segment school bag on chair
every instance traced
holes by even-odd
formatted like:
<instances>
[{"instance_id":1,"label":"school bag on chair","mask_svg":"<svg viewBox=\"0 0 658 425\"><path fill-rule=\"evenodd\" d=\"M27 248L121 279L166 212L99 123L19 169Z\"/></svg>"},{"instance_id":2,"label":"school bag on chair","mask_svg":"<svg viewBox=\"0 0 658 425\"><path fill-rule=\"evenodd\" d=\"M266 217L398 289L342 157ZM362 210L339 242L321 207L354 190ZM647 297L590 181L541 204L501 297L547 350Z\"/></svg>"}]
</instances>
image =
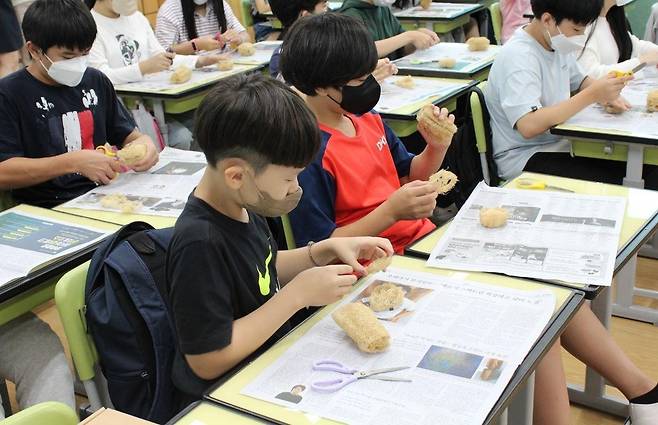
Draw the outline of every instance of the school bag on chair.
<instances>
[{"instance_id":1,"label":"school bag on chair","mask_svg":"<svg viewBox=\"0 0 658 425\"><path fill-rule=\"evenodd\" d=\"M170 377L175 350L174 330L164 299L166 251L173 234L173 228L155 230L148 223L134 222L123 227L97 249L91 261L85 289L86 321L98 353L100 366L107 380L110 397L116 409L138 417L163 424L175 413L172 408L175 389Z\"/></svg>"}]
</instances>

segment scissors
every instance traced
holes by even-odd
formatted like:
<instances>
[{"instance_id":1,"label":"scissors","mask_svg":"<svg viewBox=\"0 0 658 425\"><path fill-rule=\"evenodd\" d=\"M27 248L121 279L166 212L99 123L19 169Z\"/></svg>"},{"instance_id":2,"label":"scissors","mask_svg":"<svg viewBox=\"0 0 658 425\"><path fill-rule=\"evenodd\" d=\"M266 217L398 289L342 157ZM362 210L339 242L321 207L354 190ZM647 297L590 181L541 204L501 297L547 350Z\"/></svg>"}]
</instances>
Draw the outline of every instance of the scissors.
<instances>
[{"instance_id":1,"label":"scissors","mask_svg":"<svg viewBox=\"0 0 658 425\"><path fill-rule=\"evenodd\" d=\"M321 360L313 363L313 370L320 371L331 371L340 373L348 376L322 381L316 381L311 384L312 389L319 392L331 393L339 390L349 384L361 379L375 379L384 381L403 382L413 382L409 379L389 376L376 376L378 375L408 369L410 367L396 367L364 371L360 371L347 366L335 360Z\"/></svg>"},{"instance_id":2,"label":"scissors","mask_svg":"<svg viewBox=\"0 0 658 425\"><path fill-rule=\"evenodd\" d=\"M573 193L574 191L556 186L552 186L541 180L528 178L521 178L516 181L516 186L521 189L540 190L545 190L545 189L558 191L565 192Z\"/></svg>"}]
</instances>

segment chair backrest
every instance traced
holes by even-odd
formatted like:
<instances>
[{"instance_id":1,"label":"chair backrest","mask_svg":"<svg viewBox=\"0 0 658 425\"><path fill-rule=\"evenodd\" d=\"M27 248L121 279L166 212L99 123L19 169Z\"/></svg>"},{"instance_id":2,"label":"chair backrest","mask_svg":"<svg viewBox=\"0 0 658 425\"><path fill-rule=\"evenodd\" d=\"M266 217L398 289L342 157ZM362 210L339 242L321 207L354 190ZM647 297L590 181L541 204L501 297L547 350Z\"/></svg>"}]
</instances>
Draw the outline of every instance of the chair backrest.
<instances>
[{"instance_id":1,"label":"chair backrest","mask_svg":"<svg viewBox=\"0 0 658 425\"><path fill-rule=\"evenodd\" d=\"M253 26L253 20L251 2L250 0L242 0L240 5L241 7L241 13L242 17L241 21L244 27L247 28Z\"/></svg>"},{"instance_id":2,"label":"chair backrest","mask_svg":"<svg viewBox=\"0 0 658 425\"><path fill-rule=\"evenodd\" d=\"M55 300L57 308L68 342L72 358L79 377L82 381L92 380L95 376L95 366L98 361L98 357L94 343L87 331L85 316L85 289L87 273L90 263L86 262L63 275L57 284L55 290Z\"/></svg>"},{"instance_id":3,"label":"chair backrest","mask_svg":"<svg viewBox=\"0 0 658 425\"><path fill-rule=\"evenodd\" d=\"M472 117L472 123L475 134L475 139L477 150L480 155L480 162L484 179L488 184L493 186L498 185L499 181L492 156L493 153L489 151L488 146L487 132L489 127L489 122L485 123L485 119L488 119L488 112L484 110L486 107L477 92L471 92L469 99ZM484 93L487 85L486 81L480 83L477 87Z\"/></svg>"},{"instance_id":4,"label":"chair backrest","mask_svg":"<svg viewBox=\"0 0 658 425\"><path fill-rule=\"evenodd\" d=\"M0 211L3 211L13 207L17 205L17 204L12 197L10 192L6 191L0 191Z\"/></svg>"},{"instance_id":5,"label":"chair backrest","mask_svg":"<svg viewBox=\"0 0 658 425\"><path fill-rule=\"evenodd\" d=\"M497 43L502 46L502 14L500 8L500 2L495 2L490 5L489 9L491 14L492 20L492 25Z\"/></svg>"},{"instance_id":6,"label":"chair backrest","mask_svg":"<svg viewBox=\"0 0 658 425\"><path fill-rule=\"evenodd\" d=\"M291 223L288 214L281 217L285 237L288 249L293 249L297 248Z\"/></svg>"},{"instance_id":7,"label":"chair backrest","mask_svg":"<svg viewBox=\"0 0 658 425\"><path fill-rule=\"evenodd\" d=\"M38 425L42 424L55 425L74 425L78 424L78 419L74 411L68 406L62 403L56 402L44 402L32 406L21 411L13 415L2 421L2 425Z\"/></svg>"}]
</instances>

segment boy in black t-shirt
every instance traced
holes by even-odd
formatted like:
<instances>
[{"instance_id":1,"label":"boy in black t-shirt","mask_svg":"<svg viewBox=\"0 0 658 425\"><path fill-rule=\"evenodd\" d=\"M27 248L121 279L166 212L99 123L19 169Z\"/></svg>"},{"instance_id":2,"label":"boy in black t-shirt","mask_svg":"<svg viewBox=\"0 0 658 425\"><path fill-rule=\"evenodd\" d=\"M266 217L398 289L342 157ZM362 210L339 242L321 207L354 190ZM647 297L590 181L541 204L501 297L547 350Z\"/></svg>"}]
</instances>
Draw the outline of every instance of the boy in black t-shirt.
<instances>
[{"instance_id":1,"label":"boy in black t-shirt","mask_svg":"<svg viewBox=\"0 0 658 425\"><path fill-rule=\"evenodd\" d=\"M301 98L282 83L259 74L237 76L218 82L197 110L195 137L205 154L208 166L200 183L191 195L177 223L167 258L168 299L177 334L178 354L173 366L173 381L184 396L181 404L199 397L215 380L254 353L265 348L289 331L288 321L295 312L307 306L320 306L335 302L350 290L356 279L355 274L366 273L358 259L372 259L392 254L391 242L380 238L334 238L302 248L278 253L263 216L280 216L292 210L302 195L296 177L318 152L320 137L316 120Z\"/></svg>"},{"instance_id":2,"label":"boy in black t-shirt","mask_svg":"<svg viewBox=\"0 0 658 425\"><path fill-rule=\"evenodd\" d=\"M0 190L9 190L17 201L48 207L53 206L78 196L99 184L109 184L124 164L94 149L106 143L119 147L132 143L147 145L147 154L143 160L131 168L137 171L147 170L157 162L158 154L151 139L138 131L130 114L120 103L110 81L99 71L87 67L87 55L96 35L96 25L88 9L78 0L38 0L27 9L22 25L28 51L33 59L32 65L0 80Z\"/></svg>"}]
</instances>

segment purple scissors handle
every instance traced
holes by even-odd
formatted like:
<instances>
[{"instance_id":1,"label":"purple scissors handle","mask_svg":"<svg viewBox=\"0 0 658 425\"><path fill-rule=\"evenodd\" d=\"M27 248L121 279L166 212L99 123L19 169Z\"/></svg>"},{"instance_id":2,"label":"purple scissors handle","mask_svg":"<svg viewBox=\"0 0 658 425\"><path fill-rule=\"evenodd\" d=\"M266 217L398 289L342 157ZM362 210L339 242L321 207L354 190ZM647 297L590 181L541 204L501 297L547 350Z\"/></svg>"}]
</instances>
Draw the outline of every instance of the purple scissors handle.
<instances>
[{"instance_id":1,"label":"purple scissors handle","mask_svg":"<svg viewBox=\"0 0 658 425\"><path fill-rule=\"evenodd\" d=\"M328 393L335 392L349 384L355 382L359 378L356 376L357 370L349 367L335 360L321 360L313 363L313 370L320 371L330 371L344 374L345 376L323 381L318 381L311 383L311 388L316 391Z\"/></svg>"},{"instance_id":2,"label":"purple scissors handle","mask_svg":"<svg viewBox=\"0 0 658 425\"><path fill-rule=\"evenodd\" d=\"M335 360L326 359L314 362L312 366L313 370L320 371L331 371L346 374L353 374L357 372L357 370L349 367Z\"/></svg>"}]
</instances>

